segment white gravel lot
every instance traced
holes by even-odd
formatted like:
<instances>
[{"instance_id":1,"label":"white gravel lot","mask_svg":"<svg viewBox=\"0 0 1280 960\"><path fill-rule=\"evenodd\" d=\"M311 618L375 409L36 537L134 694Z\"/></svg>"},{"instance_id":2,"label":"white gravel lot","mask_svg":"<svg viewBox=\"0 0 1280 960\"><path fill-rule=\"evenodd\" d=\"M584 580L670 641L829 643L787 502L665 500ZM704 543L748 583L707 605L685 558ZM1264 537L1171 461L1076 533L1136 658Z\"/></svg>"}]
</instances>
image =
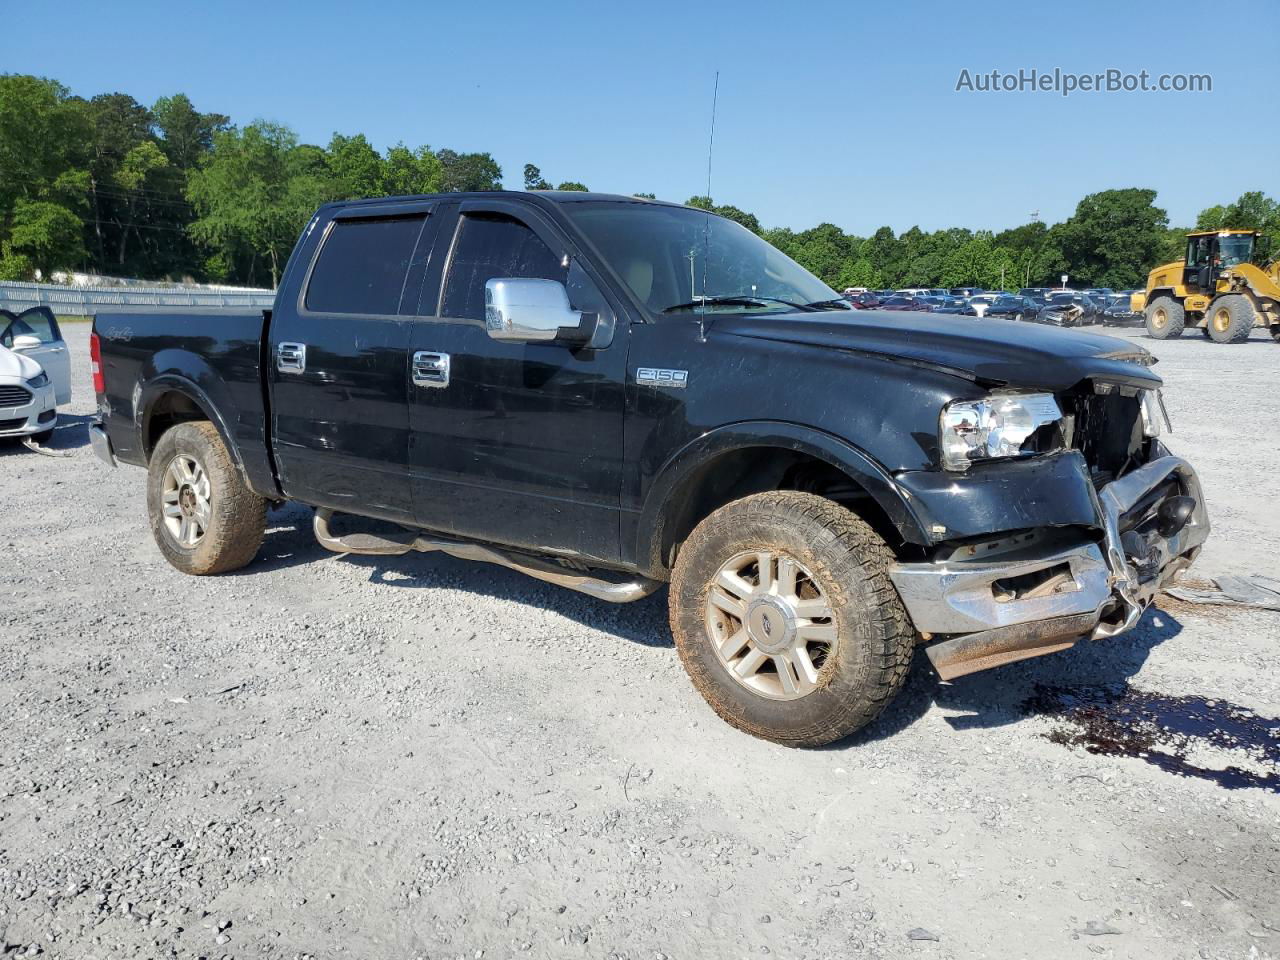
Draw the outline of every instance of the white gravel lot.
<instances>
[{"instance_id":1,"label":"white gravel lot","mask_svg":"<svg viewBox=\"0 0 1280 960\"><path fill-rule=\"evenodd\" d=\"M77 394L53 443L68 459L0 448L0 957L616 957L1235 958L1280 956L1279 615L1164 602L1130 635L942 685L919 655L905 693L871 730L829 749L797 752L746 737L718 721L683 676L666 627L665 594L616 608L497 568L438 557L339 559L314 545L305 509L276 511L259 561L237 575L184 578L162 560L146 527L143 471L107 468L91 455L84 427L93 408L85 324L68 325ZM1158 355L1176 431L1168 442L1201 470L1215 531L1193 575L1277 571L1280 347L1259 334L1245 346L1216 346L1196 334L1165 344L1125 330ZM1057 715L1024 707L1126 682L1196 716L1238 718L1230 703L1256 713L1253 739L1157 737L1146 758L1091 753L1048 738L1080 731ZM1170 763L1274 778L1264 788L1169 772ZM1123 702L1111 720L1137 729Z\"/></svg>"}]
</instances>

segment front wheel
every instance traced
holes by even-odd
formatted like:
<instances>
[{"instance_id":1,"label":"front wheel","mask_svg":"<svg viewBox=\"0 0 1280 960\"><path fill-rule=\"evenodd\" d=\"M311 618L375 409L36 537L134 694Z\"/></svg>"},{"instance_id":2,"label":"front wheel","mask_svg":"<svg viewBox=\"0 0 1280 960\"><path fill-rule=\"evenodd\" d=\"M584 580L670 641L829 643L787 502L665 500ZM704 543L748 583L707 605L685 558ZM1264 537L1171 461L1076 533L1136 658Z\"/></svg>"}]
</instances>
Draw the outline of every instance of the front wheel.
<instances>
[{"instance_id":1,"label":"front wheel","mask_svg":"<svg viewBox=\"0 0 1280 960\"><path fill-rule=\"evenodd\" d=\"M1147 305L1145 312L1145 323L1148 335L1157 340L1174 339L1181 337L1185 326L1185 312L1182 304L1167 295L1157 298Z\"/></svg>"},{"instance_id":2,"label":"front wheel","mask_svg":"<svg viewBox=\"0 0 1280 960\"><path fill-rule=\"evenodd\" d=\"M266 521L266 501L248 489L214 426L205 420L181 423L167 431L158 442L150 460L148 480L148 510L154 538L164 556L177 570L194 575L218 574L243 567L253 559L262 543Z\"/></svg>"},{"instance_id":3,"label":"front wheel","mask_svg":"<svg viewBox=\"0 0 1280 960\"><path fill-rule=\"evenodd\" d=\"M681 547L672 578L669 615L679 654L697 689L722 719L748 733L789 746L817 746L843 738L874 720L901 689L910 661L916 635L887 572L894 559L886 544L866 523L836 503L811 494L785 491L752 495L721 508L701 522Z\"/></svg>"},{"instance_id":4,"label":"front wheel","mask_svg":"<svg viewBox=\"0 0 1280 960\"><path fill-rule=\"evenodd\" d=\"M1208 309L1206 328L1208 336L1215 342L1233 344L1248 341L1255 322L1254 307L1248 298L1240 294L1226 294L1215 299Z\"/></svg>"}]
</instances>

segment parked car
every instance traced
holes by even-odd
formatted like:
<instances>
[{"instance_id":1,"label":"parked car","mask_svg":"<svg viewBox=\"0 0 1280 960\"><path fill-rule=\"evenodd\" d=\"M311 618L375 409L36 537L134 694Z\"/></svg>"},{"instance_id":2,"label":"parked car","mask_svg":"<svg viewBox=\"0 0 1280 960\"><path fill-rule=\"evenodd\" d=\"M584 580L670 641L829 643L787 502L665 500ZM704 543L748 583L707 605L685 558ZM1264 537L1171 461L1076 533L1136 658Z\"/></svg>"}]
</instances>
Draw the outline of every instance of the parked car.
<instances>
[{"instance_id":1,"label":"parked car","mask_svg":"<svg viewBox=\"0 0 1280 960\"><path fill-rule=\"evenodd\" d=\"M870 723L901 687L918 641L945 679L1129 631L1155 595L1196 557L1210 529L1195 471L1160 443L1159 378L1145 349L1107 337L847 308L832 289L741 225L698 209L588 193L489 192L325 204L301 233L270 310L100 312L90 338L99 421L88 431L98 457L146 467L149 525L162 556L185 574L220 574L251 563L263 542L269 502L312 505L317 541L334 552L393 556L418 549L500 564L605 601L636 601L666 584L676 648L696 687L720 716L746 732L793 746L825 744ZM361 531L362 517L394 522L400 532ZM573 696L610 696L571 676ZM480 636L483 649L516 648L507 638ZM345 535L331 525L336 513L349 515Z\"/></svg>"},{"instance_id":2,"label":"parked car","mask_svg":"<svg viewBox=\"0 0 1280 960\"><path fill-rule=\"evenodd\" d=\"M1048 306L1072 304L1080 308L1079 324L1087 324L1095 322L1099 309L1096 303L1087 295L1078 291L1060 290L1051 293L1048 299Z\"/></svg>"},{"instance_id":3,"label":"parked car","mask_svg":"<svg viewBox=\"0 0 1280 960\"><path fill-rule=\"evenodd\" d=\"M969 308L968 312L972 315L980 317L984 316L991 305L1000 295L996 293L980 293L969 297L967 302Z\"/></svg>"},{"instance_id":4,"label":"parked car","mask_svg":"<svg viewBox=\"0 0 1280 960\"><path fill-rule=\"evenodd\" d=\"M971 298L977 295L986 293L982 288L970 287L953 287L948 291L949 295L964 298Z\"/></svg>"},{"instance_id":5,"label":"parked car","mask_svg":"<svg viewBox=\"0 0 1280 960\"><path fill-rule=\"evenodd\" d=\"M968 305L966 301L960 298L947 296L930 296L922 299L929 304L932 312L936 313L961 315L968 313Z\"/></svg>"},{"instance_id":6,"label":"parked car","mask_svg":"<svg viewBox=\"0 0 1280 960\"><path fill-rule=\"evenodd\" d=\"M881 302L879 297L870 292L864 291L864 292L847 295L845 299L849 302L850 306L856 309L871 309L878 308Z\"/></svg>"},{"instance_id":7,"label":"parked car","mask_svg":"<svg viewBox=\"0 0 1280 960\"><path fill-rule=\"evenodd\" d=\"M1036 303L1028 298L1015 295L1007 294L998 297L988 306L985 312L985 317L989 319L1003 319L1015 321L1027 321L1034 320L1040 308Z\"/></svg>"},{"instance_id":8,"label":"parked car","mask_svg":"<svg viewBox=\"0 0 1280 960\"><path fill-rule=\"evenodd\" d=\"M53 385L57 405L70 404L72 397L71 374L69 353L54 314L48 306L37 306L16 314L0 308L0 344L36 362L48 376Z\"/></svg>"},{"instance_id":9,"label":"parked car","mask_svg":"<svg viewBox=\"0 0 1280 960\"><path fill-rule=\"evenodd\" d=\"M57 421L55 388L47 372L33 359L6 346L0 346L0 438L30 437L34 442L43 444L52 437Z\"/></svg>"},{"instance_id":10,"label":"parked car","mask_svg":"<svg viewBox=\"0 0 1280 960\"><path fill-rule=\"evenodd\" d=\"M1112 326L1135 325L1145 323L1145 316L1143 312L1133 310L1130 295L1118 295L1110 299L1100 312L1098 318L1101 323Z\"/></svg>"},{"instance_id":11,"label":"parked car","mask_svg":"<svg viewBox=\"0 0 1280 960\"><path fill-rule=\"evenodd\" d=\"M1025 287L1018 290L1018 295L1029 298L1034 299L1046 300L1052 288L1040 287Z\"/></svg>"},{"instance_id":12,"label":"parked car","mask_svg":"<svg viewBox=\"0 0 1280 960\"><path fill-rule=\"evenodd\" d=\"M1110 288L1101 287L1103 288L1088 288L1082 292L1096 303L1099 304L1114 295L1115 291Z\"/></svg>"},{"instance_id":13,"label":"parked car","mask_svg":"<svg viewBox=\"0 0 1280 960\"><path fill-rule=\"evenodd\" d=\"M894 295L881 302L878 309L892 311L909 311L928 312L932 311L932 306L925 298L912 295Z\"/></svg>"}]
</instances>

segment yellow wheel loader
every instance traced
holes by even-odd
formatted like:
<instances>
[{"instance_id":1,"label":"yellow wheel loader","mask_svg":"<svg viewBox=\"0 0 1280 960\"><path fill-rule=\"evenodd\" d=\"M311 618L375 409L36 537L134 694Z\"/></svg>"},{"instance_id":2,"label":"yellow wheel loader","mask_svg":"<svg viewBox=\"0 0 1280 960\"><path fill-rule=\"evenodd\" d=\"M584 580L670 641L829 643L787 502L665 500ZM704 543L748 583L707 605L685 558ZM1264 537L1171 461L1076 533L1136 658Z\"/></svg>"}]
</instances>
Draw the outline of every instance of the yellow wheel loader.
<instances>
[{"instance_id":1,"label":"yellow wheel loader","mask_svg":"<svg viewBox=\"0 0 1280 960\"><path fill-rule=\"evenodd\" d=\"M1200 327L1206 336L1218 343L1239 343L1248 339L1254 326L1266 327L1280 343L1280 258L1262 267L1256 264L1266 256L1259 248L1259 231L1230 229L1189 233L1185 260L1158 266L1150 272L1145 291L1132 294L1132 311L1144 313L1148 335L1159 340L1178 338L1186 327Z\"/></svg>"}]
</instances>

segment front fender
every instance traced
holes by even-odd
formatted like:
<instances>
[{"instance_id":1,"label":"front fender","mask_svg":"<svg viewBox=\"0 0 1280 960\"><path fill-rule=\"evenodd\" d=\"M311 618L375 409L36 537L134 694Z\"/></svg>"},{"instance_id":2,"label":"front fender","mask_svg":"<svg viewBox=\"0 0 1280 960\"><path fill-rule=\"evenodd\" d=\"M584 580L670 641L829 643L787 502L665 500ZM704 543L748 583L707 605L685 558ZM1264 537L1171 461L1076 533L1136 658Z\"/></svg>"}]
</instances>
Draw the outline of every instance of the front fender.
<instances>
[{"instance_id":1,"label":"front fender","mask_svg":"<svg viewBox=\"0 0 1280 960\"><path fill-rule=\"evenodd\" d=\"M700 436L687 444L670 457L657 473L643 502L636 530L637 558L651 569L661 566L660 549L665 508L686 480L700 468L721 455L738 450L763 447L799 452L828 463L848 476L867 492L887 516L905 542L923 545L931 542L908 492L869 455L838 437L813 428L787 422L749 421L719 427Z\"/></svg>"}]
</instances>

